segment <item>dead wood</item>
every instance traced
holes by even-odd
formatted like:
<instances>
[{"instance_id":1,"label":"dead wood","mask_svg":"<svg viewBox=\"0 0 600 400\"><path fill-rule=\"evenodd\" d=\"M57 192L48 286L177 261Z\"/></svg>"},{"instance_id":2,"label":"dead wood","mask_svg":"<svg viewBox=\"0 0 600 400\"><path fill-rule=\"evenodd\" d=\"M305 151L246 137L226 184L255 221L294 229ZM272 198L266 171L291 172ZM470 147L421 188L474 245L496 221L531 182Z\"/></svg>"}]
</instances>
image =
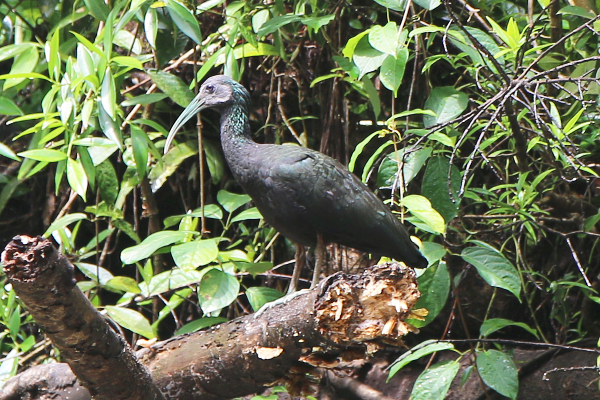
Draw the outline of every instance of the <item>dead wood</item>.
<instances>
[{"instance_id":1,"label":"dead wood","mask_svg":"<svg viewBox=\"0 0 600 400\"><path fill-rule=\"evenodd\" d=\"M386 344L399 345L404 334L415 329L403 321L409 317L416 317L411 311L419 296L414 271L394 262L371 267L359 275L335 274L326 279L314 290L304 292L268 309L257 317L250 315L213 327L206 331L180 336L154 345L137 353L140 361L150 372L154 380L168 399L226 399L262 391L266 385L283 380L293 389L306 390L306 374L311 368L336 366L339 360L350 357L364 358ZM98 355L111 358L107 343L114 339L100 339L94 334L115 335L109 328L99 328L94 331L81 331L82 322L88 318L89 308L97 314L90 304L77 306L87 312L78 316L66 312L65 292L78 292L78 296L83 296L72 280L72 266L45 241L18 236L2 255L6 273L16 282L15 289L36 320L52 339L64 344L63 332L78 345L86 343L86 337L94 337L92 346L83 351L66 346L62 354L72 365L78 377L89 375L80 360L91 356L96 362L88 367L95 370L105 367ZM120 369L115 366L111 373L111 380L103 385L114 388L116 381L121 381ZM58 275L63 278L47 286L38 286L38 281L51 281L50 275ZM61 293L62 303L51 302L56 293ZM10 394L2 392L0 399L9 399ZM134 387L134 378L128 378L127 384ZM54 288L49 297L47 287Z\"/></svg>"},{"instance_id":2,"label":"dead wood","mask_svg":"<svg viewBox=\"0 0 600 400\"><path fill-rule=\"evenodd\" d=\"M117 400L123 399L134 400L163 399L162 395L152 380L151 376L139 362L131 349L123 339L110 328L107 322L88 300L76 285L73 273L73 267L66 258L53 247L50 241L40 237L35 238L23 235L15 237L6 247L2 255L3 271L16 292L40 327L48 336L75 373L81 383L96 399Z\"/></svg>"}]
</instances>

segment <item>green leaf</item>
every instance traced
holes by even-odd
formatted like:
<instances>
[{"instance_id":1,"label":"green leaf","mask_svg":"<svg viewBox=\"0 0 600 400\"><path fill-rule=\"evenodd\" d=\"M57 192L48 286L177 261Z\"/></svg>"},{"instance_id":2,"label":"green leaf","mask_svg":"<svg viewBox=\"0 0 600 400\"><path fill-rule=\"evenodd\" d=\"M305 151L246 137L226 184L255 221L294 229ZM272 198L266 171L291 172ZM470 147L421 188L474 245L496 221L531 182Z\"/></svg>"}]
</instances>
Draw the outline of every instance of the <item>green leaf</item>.
<instances>
[{"instance_id":1,"label":"green leaf","mask_svg":"<svg viewBox=\"0 0 600 400\"><path fill-rule=\"evenodd\" d=\"M381 132L377 131L369 135L358 144L356 145L354 150L352 154L348 165L348 169L352 172L354 172L355 165L358 158L362 153L366 145L375 137L379 137Z\"/></svg>"},{"instance_id":2,"label":"green leaf","mask_svg":"<svg viewBox=\"0 0 600 400\"><path fill-rule=\"evenodd\" d=\"M449 121L459 116L467 107L469 99L467 95L451 87L436 87L431 92L425 103L425 107L433 111L437 114L437 117L432 117L425 114L423 118L424 126L427 128Z\"/></svg>"},{"instance_id":3,"label":"green leaf","mask_svg":"<svg viewBox=\"0 0 600 400\"><path fill-rule=\"evenodd\" d=\"M429 340L419 344L403 354L391 364L388 380L395 375L398 371L411 362L433 353L448 350L454 350L454 346L452 343L442 342L438 342L433 340Z\"/></svg>"},{"instance_id":4,"label":"green leaf","mask_svg":"<svg viewBox=\"0 0 600 400\"><path fill-rule=\"evenodd\" d=\"M484 321L480 328L480 334L485 337L486 337L499 330L507 326L517 326L522 328L526 330L537 338L539 339L538 333L533 329L524 323L511 321L511 320L500 318L492 318Z\"/></svg>"},{"instance_id":5,"label":"green leaf","mask_svg":"<svg viewBox=\"0 0 600 400\"><path fill-rule=\"evenodd\" d=\"M0 143L0 155L11 159L15 161L21 161L21 160L8 146L3 143Z\"/></svg>"},{"instance_id":6,"label":"green leaf","mask_svg":"<svg viewBox=\"0 0 600 400\"><path fill-rule=\"evenodd\" d=\"M441 5L441 1L439 0L414 0L414 2L423 8L428 10L432 10L436 8Z\"/></svg>"},{"instance_id":7,"label":"green leaf","mask_svg":"<svg viewBox=\"0 0 600 400\"><path fill-rule=\"evenodd\" d=\"M354 63L360 70L359 79L360 79L366 74L379 68L388 56L387 54L375 49L371 46L367 37L363 37L356 46L352 59Z\"/></svg>"},{"instance_id":8,"label":"green leaf","mask_svg":"<svg viewBox=\"0 0 600 400\"><path fill-rule=\"evenodd\" d=\"M422 194L430 200L432 205L443 217L446 222L451 221L457 214L460 201L458 194L460 187L461 176L459 171L453 164L450 180L450 190L448 186L448 172L450 167L448 158L441 156L435 156L430 159L423 177L422 190ZM448 193L452 189L452 196Z\"/></svg>"},{"instance_id":9,"label":"green leaf","mask_svg":"<svg viewBox=\"0 0 600 400\"><path fill-rule=\"evenodd\" d=\"M418 279L418 285L421 295L415 306L415 309L424 308L430 311L423 321L415 319L409 320L411 324L418 328L425 326L435 319L446 303L450 289L451 278L445 262L440 262L429 267Z\"/></svg>"},{"instance_id":10,"label":"green leaf","mask_svg":"<svg viewBox=\"0 0 600 400\"><path fill-rule=\"evenodd\" d=\"M352 60L355 50L358 44L365 36L369 34L370 29L368 29L349 39L346 45L342 51L343 55L350 60ZM339 59L335 59L339 64L343 61ZM342 63L339 65L343 67ZM344 70L348 70L346 67Z\"/></svg>"},{"instance_id":11,"label":"green leaf","mask_svg":"<svg viewBox=\"0 0 600 400\"><path fill-rule=\"evenodd\" d=\"M395 97L397 97L398 90L402 82L409 55L407 47L401 48L396 56L396 57L389 55L383 62L381 66L380 79L383 85L388 89L393 91Z\"/></svg>"},{"instance_id":12,"label":"green leaf","mask_svg":"<svg viewBox=\"0 0 600 400\"><path fill-rule=\"evenodd\" d=\"M76 32L72 31L70 31L77 39L80 43L84 45L88 50L97 54L103 59L106 60L106 58L105 54L101 51L100 47L97 46L91 42L86 38L80 34Z\"/></svg>"},{"instance_id":13,"label":"green leaf","mask_svg":"<svg viewBox=\"0 0 600 400\"><path fill-rule=\"evenodd\" d=\"M432 148L423 148L416 151L411 151L406 154L406 149L402 149L386 156L380 165L377 177L377 185L381 188L391 188L396 180L399 162L402 163L401 176L398 177L398 185L406 187L417 175L431 154Z\"/></svg>"},{"instance_id":14,"label":"green leaf","mask_svg":"<svg viewBox=\"0 0 600 400\"><path fill-rule=\"evenodd\" d=\"M7 45L0 48L0 62L7 60L16 56L32 48L35 48L35 44L28 42L23 43Z\"/></svg>"},{"instance_id":15,"label":"green leaf","mask_svg":"<svg viewBox=\"0 0 600 400\"><path fill-rule=\"evenodd\" d=\"M34 335L30 335L19 344L19 348L25 353L32 349L33 347L36 343L36 338Z\"/></svg>"},{"instance_id":16,"label":"green leaf","mask_svg":"<svg viewBox=\"0 0 600 400\"><path fill-rule=\"evenodd\" d=\"M121 326L148 339L156 338L156 336L148 320L140 313L134 310L120 307L110 306L106 306L105 309L110 317Z\"/></svg>"},{"instance_id":17,"label":"green leaf","mask_svg":"<svg viewBox=\"0 0 600 400\"><path fill-rule=\"evenodd\" d=\"M335 19L336 15L334 14L327 15L315 17L305 17L301 18L301 22L316 32L318 32L320 28L329 24L333 20Z\"/></svg>"},{"instance_id":18,"label":"green leaf","mask_svg":"<svg viewBox=\"0 0 600 400\"><path fill-rule=\"evenodd\" d=\"M280 28L290 23L297 22L301 20L302 16L300 15L289 14L275 17L262 24L260 28L257 33L257 36L260 38L264 37L264 36L274 32Z\"/></svg>"},{"instance_id":19,"label":"green leaf","mask_svg":"<svg viewBox=\"0 0 600 400\"><path fill-rule=\"evenodd\" d=\"M15 337L19 334L21 323L21 317L20 319L21 310L19 305L17 305L13 312L11 314L8 321L7 326L8 329L10 333L13 337Z\"/></svg>"},{"instance_id":20,"label":"green leaf","mask_svg":"<svg viewBox=\"0 0 600 400\"><path fill-rule=\"evenodd\" d=\"M193 321L185 325L177 330L176 335L182 335L184 334L198 331L208 327L228 321L227 318L219 317L204 317Z\"/></svg>"},{"instance_id":21,"label":"green leaf","mask_svg":"<svg viewBox=\"0 0 600 400\"><path fill-rule=\"evenodd\" d=\"M142 293L147 297L152 296L183 287L196 284L202 279L204 272L199 272L195 270L184 270L177 268L172 270L166 271L156 275L151 278L149 283L144 282L140 283L140 288L142 289Z\"/></svg>"},{"instance_id":22,"label":"green leaf","mask_svg":"<svg viewBox=\"0 0 600 400\"><path fill-rule=\"evenodd\" d=\"M422 254L425 256L428 261L429 265L431 265L435 262L441 260L445 256L447 252L445 248L441 245L437 243L431 242L423 242L420 249Z\"/></svg>"},{"instance_id":23,"label":"green leaf","mask_svg":"<svg viewBox=\"0 0 600 400\"><path fill-rule=\"evenodd\" d=\"M591 11L581 7L575 6L565 6L558 11L557 14L571 15L575 15L586 19L592 19L596 17L595 13Z\"/></svg>"},{"instance_id":24,"label":"green leaf","mask_svg":"<svg viewBox=\"0 0 600 400\"><path fill-rule=\"evenodd\" d=\"M518 371L514 363L510 357L503 353L497 350L489 350L485 351L476 351L476 363L478 372L484 382L490 387L502 395L510 398L514 400L517 396L519 383L518 375Z\"/></svg>"},{"instance_id":25,"label":"green leaf","mask_svg":"<svg viewBox=\"0 0 600 400\"><path fill-rule=\"evenodd\" d=\"M45 46L46 58L48 65L48 71L50 76L55 80L59 80L60 74L60 47L59 43L60 37L60 30L56 30L52 36L51 42L46 42Z\"/></svg>"},{"instance_id":26,"label":"green leaf","mask_svg":"<svg viewBox=\"0 0 600 400\"><path fill-rule=\"evenodd\" d=\"M184 239L188 236L189 232L175 231L162 231L150 235L139 244L125 249L121 254L121 261L125 264L132 264L150 256L158 249L167 246Z\"/></svg>"},{"instance_id":27,"label":"green leaf","mask_svg":"<svg viewBox=\"0 0 600 400\"><path fill-rule=\"evenodd\" d=\"M77 64L81 71L84 77L95 76L95 66L92 57L91 52L81 43L77 43Z\"/></svg>"},{"instance_id":28,"label":"green leaf","mask_svg":"<svg viewBox=\"0 0 600 400\"><path fill-rule=\"evenodd\" d=\"M84 0L84 3L92 16L97 20L101 21L105 21L108 17L110 11L108 5L104 1L100 0Z\"/></svg>"},{"instance_id":29,"label":"green leaf","mask_svg":"<svg viewBox=\"0 0 600 400\"><path fill-rule=\"evenodd\" d=\"M109 280L106 284L107 288L118 291L137 294L141 292L140 288L135 280L129 277L123 276L118 276Z\"/></svg>"},{"instance_id":30,"label":"green leaf","mask_svg":"<svg viewBox=\"0 0 600 400\"><path fill-rule=\"evenodd\" d=\"M71 188L86 202L86 194L88 186L88 178L82 165L80 160L75 160L71 158L67 158L67 165L66 170L67 180Z\"/></svg>"},{"instance_id":31,"label":"green leaf","mask_svg":"<svg viewBox=\"0 0 600 400\"><path fill-rule=\"evenodd\" d=\"M246 220L258 219L262 219L263 217L262 215L256 207L253 207L248 209L244 210L233 218L231 221L233 223Z\"/></svg>"},{"instance_id":32,"label":"green leaf","mask_svg":"<svg viewBox=\"0 0 600 400\"><path fill-rule=\"evenodd\" d=\"M232 212L251 201L250 196L243 194L244 195L236 194L232 193L225 190L220 190L217 195L217 200L223 207L227 211L231 213Z\"/></svg>"},{"instance_id":33,"label":"green leaf","mask_svg":"<svg viewBox=\"0 0 600 400\"><path fill-rule=\"evenodd\" d=\"M491 18L490 17L486 17L493 29L493 32L505 42L509 47L514 48L515 48L515 44L511 35L510 35L503 29Z\"/></svg>"},{"instance_id":34,"label":"green leaf","mask_svg":"<svg viewBox=\"0 0 600 400\"><path fill-rule=\"evenodd\" d=\"M204 313L208 314L212 312L217 311L231 304L237 297L240 285L237 279L231 275L216 269L212 269L203 276L198 291L198 295L201 307Z\"/></svg>"},{"instance_id":35,"label":"green leaf","mask_svg":"<svg viewBox=\"0 0 600 400\"><path fill-rule=\"evenodd\" d=\"M89 182L92 191L95 191L95 169L94 165L87 148L82 146L78 151L79 155L78 161L80 161L83 167L86 176Z\"/></svg>"},{"instance_id":36,"label":"green leaf","mask_svg":"<svg viewBox=\"0 0 600 400\"><path fill-rule=\"evenodd\" d=\"M176 224L182 219L187 216L198 217L202 217L202 212L201 208L193 210L190 214L183 214L171 216L166 218L163 223L166 229L167 228ZM218 206L213 204L209 204L204 206L204 215L206 218L219 219L223 219L223 214L221 208Z\"/></svg>"},{"instance_id":37,"label":"green leaf","mask_svg":"<svg viewBox=\"0 0 600 400\"><path fill-rule=\"evenodd\" d=\"M271 288L263 287L251 287L246 290L246 295L250 304L255 312L258 310L265 304L271 302L280 298L285 295L281 292Z\"/></svg>"},{"instance_id":38,"label":"green leaf","mask_svg":"<svg viewBox=\"0 0 600 400\"><path fill-rule=\"evenodd\" d=\"M7 355L3 357L3 360L0 364L0 380L5 382L11 377L15 375L19 366L19 362L20 356L19 357L20 349L16 346L11 350L9 351Z\"/></svg>"},{"instance_id":39,"label":"green leaf","mask_svg":"<svg viewBox=\"0 0 600 400\"><path fill-rule=\"evenodd\" d=\"M119 149L123 150L122 138L121 134L121 130L120 126L116 122L106 111L103 106L102 102L98 102L98 119L101 128L105 136L115 144Z\"/></svg>"},{"instance_id":40,"label":"green leaf","mask_svg":"<svg viewBox=\"0 0 600 400\"><path fill-rule=\"evenodd\" d=\"M173 246L171 249L171 253L177 266L181 268L190 268L194 269L216 260L219 252L216 242L212 239L202 239Z\"/></svg>"},{"instance_id":41,"label":"green leaf","mask_svg":"<svg viewBox=\"0 0 600 400\"><path fill-rule=\"evenodd\" d=\"M117 197L119 184L115 169L109 161L106 160L96 166L96 178L101 199L112 206L114 205Z\"/></svg>"},{"instance_id":42,"label":"green leaf","mask_svg":"<svg viewBox=\"0 0 600 400\"><path fill-rule=\"evenodd\" d=\"M474 63L481 66L487 66L495 72L496 68L487 57L482 57L482 53L478 50L476 48L471 39L459 27L452 26L448 31L451 42L471 58ZM496 58L500 64L504 64L504 58L499 54L501 50L491 36L479 29L467 26L465 29L477 42L488 50L492 56L500 55Z\"/></svg>"},{"instance_id":43,"label":"green leaf","mask_svg":"<svg viewBox=\"0 0 600 400\"><path fill-rule=\"evenodd\" d=\"M255 33L259 32L260 28L269 20L271 14L269 10L270 9L264 9L257 11L252 17L252 26L253 30Z\"/></svg>"},{"instance_id":44,"label":"green leaf","mask_svg":"<svg viewBox=\"0 0 600 400\"><path fill-rule=\"evenodd\" d=\"M600 210L598 210L597 214L591 216L585 219L584 228L585 231L587 232L591 231L594 227L600 220Z\"/></svg>"},{"instance_id":45,"label":"green leaf","mask_svg":"<svg viewBox=\"0 0 600 400\"><path fill-rule=\"evenodd\" d=\"M406 207L411 213L422 221L431 229L436 233L445 233L446 225L442 216L437 211L433 209L430 202L426 197L418 195L409 195L402 199L402 205Z\"/></svg>"},{"instance_id":46,"label":"green leaf","mask_svg":"<svg viewBox=\"0 0 600 400\"><path fill-rule=\"evenodd\" d=\"M88 147L88 151L90 155L95 166L98 166L106 160L118 149L117 145L113 143L113 141L107 138L99 137L89 137L87 138L79 139L74 141L73 144L75 145Z\"/></svg>"},{"instance_id":47,"label":"green leaf","mask_svg":"<svg viewBox=\"0 0 600 400\"><path fill-rule=\"evenodd\" d=\"M0 115L23 115L23 111L10 99L3 97L0 96Z\"/></svg>"},{"instance_id":48,"label":"green leaf","mask_svg":"<svg viewBox=\"0 0 600 400\"><path fill-rule=\"evenodd\" d=\"M43 235L43 237L48 238L54 231L60 230L73 223L85 219L87 219L87 215L83 213L75 213L73 214L69 214L65 215L57 220L53 222Z\"/></svg>"},{"instance_id":49,"label":"green leaf","mask_svg":"<svg viewBox=\"0 0 600 400\"><path fill-rule=\"evenodd\" d=\"M36 72L30 72L28 73L16 73L4 74L0 75L0 80L11 79L15 78L34 79L42 79L47 81L52 82L48 77ZM24 115L24 116L19 118L25 118L20 120L26 120L28 118L33 119L39 118L40 115L44 116L44 114L33 113L33 114ZM17 122L17 119L11 121L12 123Z\"/></svg>"},{"instance_id":50,"label":"green leaf","mask_svg":"<svg viewBox=\"0 0 600 400\"><path fill-rule=\"evenodd\" d=\"M395 57L399 44L399 32L398 27L394 21L388 23L384 26L376 25L371 28L368 37L369 42L372 47L381 52Z\"/></svg>"},{"instance_id":51,"label":"green leaf","mask_svg":"<svg viewBox=\"0 0 600 400\"><path fill-rule=\"evenodd\" d=\"M258 263L234 261L234 265L241 271L248 272L254 277L269 270L273 268L273 262L258 262Z\"/></svg>"},{"instance_id":52,"label":"green leaf","mask_svg":"<svg viewBox=\"0 0 600 400\"><path fill-rule=\"evenodd\" d=\"M185 108L194 99L194 94L190 91L188 86L178 77L172 74L162 71L148 71L148 73L156 85L174 101L180 106Z\"/></svg>"},{"instance_id":53,"label":"green leaf","mask_svg":"<svg viewBox=\"0 0 600 400\"><path fill-rule=\"evenodd\" d=\"M222 4L226 1L224 0L207 0L198 6L197 9L198 11L203 12L209 10Z\"/></svg>"},{"instance_id":54,"label":"green leaf","mask_svg":"<svg viewBox=\"0 0 600 400\"><path fill-rule=\"evenodd\" d=\"M196 44L200 45L202 42L202 37L199 25L192 12L183 5L173 0L167 0L166 6L173 21L181 31L193 40Z\"/></svg>"},{"instance_id":55,"label":"green leaf","mask_svg":"<svg viewBox=\"0 0 600 400\"><path fill-rule=\"evenodd\" d=\"M363 76L361 80L365 91L369 99L370 104L372 108L376 118L378 118L381 113L381 102L379 96L379 92L374 86L372 81L367 76Z\"/></svg>"},{"instance_id":56,"label":"green leaf","mask_svg":"<svg viewBox=\"0 0 600 400\"><path fill-rule=\"evenodd\" d=\"M111 59L111 62L113 62L117 64L122 66L134 68L144 71L144 69L143 65L141 61L133 57L129 56L116 56Z\"/></svg>"},{"instance_id":57,"label":"green leaf","mask_svg":"<svg viewBox=\"0 0 600 400\"><path fill-rule=\"evenodd\" d=\"M375 0L377 3L387 8L397 11L404 11L405 7L406 7L407 1L405 0Z\"/></svg>"},{"instance_id":58,"label":"green leaf","mask_svg":"<svg viewBox=\"0 0 600 400\"><path fill-rule=\"evenodd\" d=\"M84 104L81 110L81 117L82 125L84 129L87 129L90 124L91 117L93 109L94 104L94 100L90 98L84 101Z\"/></svg>"},{"instance_id":59,"label":"green leaf","mask_svg":"<svg viewBox=\"0 0 600 400\"><path fill-rule=\"evenodd\" d=\"M463 249L461 256L465 261L476 267L477 271L487 283L494 287L502 288L511 292L520 300L521 283L518 272L515 268L498 250L488 245L478 242L476 247L470 247Z\"/></svg>"},{"instance_id":60,"label":"green leaf","mask_svg":"<svg viewBox=\"0 0 600 400\"><path fill-rule=\"evenodd\" d=\"M31 159L38 161L49 162L56 162L64 160L68 158L64 152L56 150L50 149L34 149L32 150L28 150L18 153L19 156Z\"/></svg>"},{"instance_id":61,"label":"green leaf","mask_svg":"<svg viewBox=\"0 0 600 400\"><path fill-rule=\"evenodd\" d=\"M456 376L460 368L460 362L449 360L436 364L422 372L415 382L411 395L411 400L444 400L452 382Z\"/></svg>"},{"instance_id":62,"label":"green leaf","mask_svg":"<svg viewBox=\"0 0 600 400\"><path fill-rule=\"evenodd\" d=\"M125 100L121 102L121 106L126 107L133 106L139 104L143 105L150 104L157 102L169 97L166 93L152 93L150 94L146 94L138 96Z\"/></svg>"},{"instance_id":63,"label":"green leaf","mask_svg":"<svg viewBox=\"0 0 600 400\"><path fill-rule=\"evenodd\" d=\"M113 219L112 222L115 227L116 228L123 232L133 240L137 243L139 244L141 241L134 228L132 224L122 219Z\"/></svg>"},{"instance_id":64,"label":"green leaf","mask_svg":"<svg viewBox=\"0 0 600 400\"><path fill-rule=\"evenodd\" d=\"M115 119L116 97L116 89L114 79L108 67L105 72L104 77L102 82L101 93L100 97L102 106L111 119Z\"/></svg>"},{"instance_id":65,"label":"green leaf","mask_svg":"<svg viewBox=\"0 0 600 400\"><path fill-rule=\"evenodd\" d=\"M144 29L146 38L148 42L152 47L154 49L156 49L156 41L158 30L158 25L159 23L157 14L156 9L150 7L147 11L144 20Z\"/></svg>"},{"instance_id":66,"label":"green leaf","mask_svg":"<svg viewBox=\"0 0 600 400\"><path fill-rule=\"evenodd\" d=\"M113 43L119 47L135 54L142 54L142 46L140 40L138 39L130 32L127 30L123 29L116 32L113 39ZM130 68L137 68L143 70L142 65L140 61L131 57L114 57L110 59L113 60L118 59L124 63L120 65L123 65ZM128 58L136 61L124 61ZM114 61L119 64L121 63L118 61Z\"/></svg>"},{"instance_id":67,"label":"green leaf","mask_svg":"<svg viewBox=\"0 0 600 400\"><path fill-rule=\"evenodd\" d=\"M197 154L197 140L193 140L183 143L181 143L176 146L171 147L167 154L163 156L163 163L158 163L154 165L149 174L152 190L155 192L163 185L166 180L177 168L180 164L188 158L196 154Z\"/></svg>"},{"instance_id":68,"label":"green leaf","mask_svg":"<svg viewBox=\"0 0 600 400\"><path fill-rule=\"evenodd\" d=\"M217 143L203 138L203 146L206 158L205 158L210 174L213 184L218 184L223 176L226 162L225 161L221 150L221 146Z\"/></svg>"},{"instance_id":69,"label":"green leaf","mask_svg":"<svg viewBox=\"0 0 600 400\"><path fill-rule=\"evenodd\" d=\"M137 171L140 177L145 177L148 160L148 152L149 154L148 142L146 134L141 128L135 125L130 125L130 129L132 141L132 145L133 153Z\"/></svg>"},{"instance_id":70,"label":"green leaf","mask_svg":"<svg viewBox=\"0 0 600 400\"><path fill-rule=\"evenodd\" d=\"M244 58L260 56L270 56L268 55L278 56L279 53L275 47L266 43L260 42L257 47L250 43L245 43L234 48L234 56L236 60ZM225 62L225 60L220 58L217 61L217 66ZM225 56L225 54L222 55Z\"/></svg>"},{"instance_id":71,"label":"green leaf","mask_svg":"<svg viewBox=\"0 0 600 400\"><path fill-rule=\"evenodd\" d=\"M15 56L13 64L9 75L13 75L4 82L4 91L19 84L27 78L21 74L29 74L33 72L39 61L39 55L37 47L33 46L30 46L22 52Z\"/></svg>"}]
</instances>

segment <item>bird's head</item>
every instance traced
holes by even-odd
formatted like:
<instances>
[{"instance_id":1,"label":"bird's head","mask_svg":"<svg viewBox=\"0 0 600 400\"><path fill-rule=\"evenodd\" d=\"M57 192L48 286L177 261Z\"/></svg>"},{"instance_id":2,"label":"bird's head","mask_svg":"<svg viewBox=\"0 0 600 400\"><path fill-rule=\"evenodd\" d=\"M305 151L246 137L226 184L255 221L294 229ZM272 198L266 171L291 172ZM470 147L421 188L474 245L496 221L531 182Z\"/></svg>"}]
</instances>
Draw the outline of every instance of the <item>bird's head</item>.
<instances>
[{"instance_id":1,"label":"bird's head","mask_svg":"<svg viewBox=\"0 0 600 400\"><path fill-rule=\"evenodd\" d=\"M169 149L175 135L182 126L190 119L200 111L208 108L212 108L222 113L226 109L236 105L236 104L247 108L250 102L250 96L247 90L241 85L229 77L222 75L217 75L207 79L201 86L198 94L184 110L174 124L169 133L165 144L164 151L165 155Z\"/></svg>"}]
</instances>

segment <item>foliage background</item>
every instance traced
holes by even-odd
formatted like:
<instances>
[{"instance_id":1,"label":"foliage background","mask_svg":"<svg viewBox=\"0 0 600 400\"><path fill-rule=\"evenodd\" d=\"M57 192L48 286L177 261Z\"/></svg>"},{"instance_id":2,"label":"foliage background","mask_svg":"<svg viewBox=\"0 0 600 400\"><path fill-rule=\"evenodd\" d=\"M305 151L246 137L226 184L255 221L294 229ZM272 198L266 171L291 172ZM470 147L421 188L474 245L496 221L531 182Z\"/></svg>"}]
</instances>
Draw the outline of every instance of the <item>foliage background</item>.
<instances>
[{"instance_id":1,"label":"foliage background","mask_svg":"<svg viewBox=\"0 0 600 400\"><path fill-rule=\"evenodd\" d=\"M0 243L6 243L16 234L50 235L78 267L78 284L95 303L136 338L165 338L245 314L282 295L291 271L292 245L265 224L230 175L220 149L216 116L207 112L202 131L192 128L178 135L176 146L163 156L165 134L204 78L217 72L233 76L249 88L253 98L252 124L258 142L289 143L315 148L342 161L385 199L413 228L431 265L419 277L423 296L419 305L430 310L424 321L413 321L423 332L408 339L415 348L392 368L392 374L408 361L444 349L457 349L458 360L434 365L424 372L412 393L420 398L439 398L425 389L441 375L449 377L448 385L435 389L443 394L458 371L459 358L474 352L482 382L511 399L519 392L516 368L507 353L480 344L473 348L426 339L507 338L543 343L565 344L598 337L598 220L598 28L594 4L509 1L328 1L267 2L210 0L199 4L137 0L30 1L1 0L0 13L4 16L0 39ZM19 368L59 357L20 306L9 286L4 284L0 299L2 378L11 377ZM330 271L355 269L358 256L350 250L330 246Z\"/></svg>"}]
</instances>

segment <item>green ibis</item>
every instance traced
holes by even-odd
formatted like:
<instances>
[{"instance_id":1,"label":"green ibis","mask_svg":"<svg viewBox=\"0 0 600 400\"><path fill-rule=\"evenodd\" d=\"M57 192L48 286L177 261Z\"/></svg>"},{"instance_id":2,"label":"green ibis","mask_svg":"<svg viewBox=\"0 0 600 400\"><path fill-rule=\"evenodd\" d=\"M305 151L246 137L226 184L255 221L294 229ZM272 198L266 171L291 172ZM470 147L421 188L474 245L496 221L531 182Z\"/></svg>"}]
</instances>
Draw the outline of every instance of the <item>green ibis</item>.
<instances>
[{"instance_id":1,"label":"green ibis","mask_svg":"<svg viewBox=\"0 0 600 400\"><path fill-rule=\"evenodd\" d=\"M321 266L325 258L325 244L333 242L365 252L396 259L416 268L426 268L427 262L398 219L366 185L337 161L319 152L307 148L290 145L258 144L252 140L249 120L250 94L243 86L226 76L218 75L207 79L196 96L176 121L169 133L163 150L167 152L176 133L190 118L202 110L212 108L220 113L220 138L224 154L233 175L253 201L267 223L289 239L301 245L315 247L315 267L311 289L318 282ZM297 264L290 287L291 291L295 290L299 269Z\"/></svg>"}]
</instances>

